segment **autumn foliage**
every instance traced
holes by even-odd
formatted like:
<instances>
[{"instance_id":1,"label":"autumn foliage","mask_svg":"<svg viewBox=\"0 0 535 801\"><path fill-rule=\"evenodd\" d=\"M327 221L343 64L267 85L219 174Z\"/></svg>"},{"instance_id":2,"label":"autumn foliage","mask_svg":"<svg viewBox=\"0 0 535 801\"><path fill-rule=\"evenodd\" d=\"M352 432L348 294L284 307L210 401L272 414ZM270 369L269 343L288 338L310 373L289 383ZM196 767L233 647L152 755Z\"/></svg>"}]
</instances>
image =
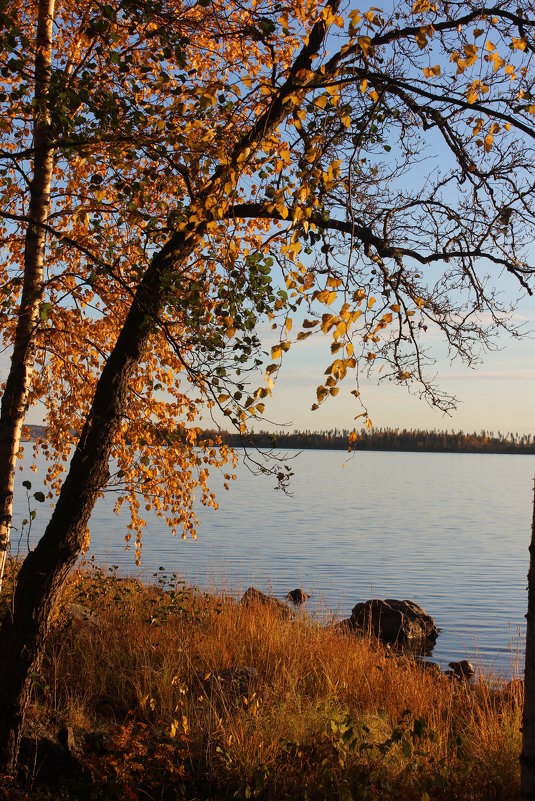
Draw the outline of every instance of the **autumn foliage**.
<instances>
[{"instance_id":1,"label":"autumn foliage","mask_svg":"<svg viewBox=\"0 0 535 801\"><path fill-rule=\"evenodd\" d=\"M20 572L12 616L4 619L0 643L7 656L0 670L0 705L10 710L0 722L0 751L9 738L12 767L28 695L30 671L38 658L58 594L88 535L88 523L97 495L110 485L131 508L130 531L140 555L144 508L157 510L173 531L195 534L194 494L215 505L208 483L210 468L232 463L232 455L218 437L203 441L200 430L212 416L246 434L250 421L265 414L285 352L317 332L327 335L331 351L312 406L316 408L347 386L367 427L372 425L358 381L364 371L405 384L445 410L453 403L434 386L427 349L433 332L441 334L451 354L470 362L499 327L514 328L496 286L499 273L508 273L522 291L532 292L533 272L527 255L533 227L532 12L529 4L402 4L389 13L374 8L360 11L336 0L238 3L233 0L82 2L4 3L0 3L0 24L5 47L0 55L0 326L5 347L15 346L5 392L23 371L16 404L3 404L0 445L15 458L22 419L29 404L44 403L48 432L40 447L50 456L49 495L58 498L44 537ZM6 550L13 471L4 467L1 553ZM30 250L43 269L29 279ZM266 320L272 325L271 342L260 336Z\"/></svg>"},{"instance_id":2,"label":"autumn foliage","mask_svg":"<svg viewBox=\"0 0 535 801\"><path fill-rule=\"evenodd\" d=\"M474 7L457 17L447 8L420 1L390 17L376 9L364 12L311 2L278 4L164 3L158 5L60 3L56 9L51 137L55 153L51 210L47 226L46 272L30 401L46 403L50 494L60 489L64 462L81 433L101 368L115 342L137 286L153 255L174 234L190 230L196 241L187 260L165 278L164 295L147 348L130 381L128 409L114 437L112 484L124 490L138 539L143 525L138 493L178 531L194 531L193 490L198 485L205 503L216 503L207 486L208 468L228 461L227 448L198 441L199 415L218 407L243 431L250 417L263 414L285 350L319 330L330 336L333 356L314 400L315 407L338 393L343 379L371 368L407 384L416 383L436 403L442 400L425 374L425 355L420 340L428 326L440 325L452 347L469 356L470 339L484 335L486 326L476 313L500 313L475 267L508 269L523 282L529 273L522 254L523 201L509 187L514 166L521 184L526 170L517 136L531 136L528 64L532 47L531 21L515 19L503 5L494 15ZM29 8L12 4L3 22L8 46L3 57L2 119L2 333L8 346L17 316L31 158L32 84L25 78L31 62L35 20ZM412 187L427 132L442 139L447 169ZM295 60L319 19L327 42L302 69ZM267 314L281 338L267 358L254 331ZM265 370L265 384L256 387L245 379L251 366ZM451 265L435 283L430 266L446 262ZM453 286L465 294L452 299Z\"/></svg>"}]
</instances>

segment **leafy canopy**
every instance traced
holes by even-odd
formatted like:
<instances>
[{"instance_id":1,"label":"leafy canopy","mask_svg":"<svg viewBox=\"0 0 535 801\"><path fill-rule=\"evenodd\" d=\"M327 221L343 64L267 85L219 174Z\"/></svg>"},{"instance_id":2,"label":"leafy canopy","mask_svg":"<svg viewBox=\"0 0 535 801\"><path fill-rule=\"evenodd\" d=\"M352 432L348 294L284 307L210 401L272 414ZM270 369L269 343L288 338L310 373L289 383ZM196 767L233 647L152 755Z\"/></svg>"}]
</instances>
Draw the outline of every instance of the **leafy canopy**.
<instances>
[{"instance_id":1,"label":"leafy canopy","mask_svg":"<svg viewBox=\"0 0 535 801\"><path fill-rule=\"evenodd\" d=\"M169 268L160 276L146 320L149 342L129 388L128 409L112 446L117 470L110 480L128 501L139 550L143 523L139 502L163 516L172 528L194 533L193 495L198 486L204 503L217 505L207 483L209 468L232 461L232 453L217 439L201 441L201 415L222 414L244 434L251 419L263 415L285 352L296 342L320 332L329 336L331 355L312 408L338 393L345 378L359 399L359 374L370 371L411 386L445 410L452 404L429 379L426 341L433 330L441 331L451 352L468 360L509 317L497 292L499 274L510 273L523 291L531 291L533 272L526 255L533 224L533 100L531 93L535 21L527 3L400 3L390 15L376 8L360 11L339 2L236 2L232 0L124 2L59 2L56 11L52 90L49 97L33 97L35 9L19 2L0 4L0 22L6 47L0 56L0 311L3 342L9 347L17 317L33 153L32 119L47 102L51 111L50 140L56 150L51 211L47 226L46 296L41 308L32 402L45 402L49 436L40 446L50 458L49 491L58 490L68 453L80 434L102 369L116 341L133 298L158 253L170 253ZM269 318L278 342L266 352L258 326ZM371 426L366 407L357 410Z\"/></svg>"}]
</instances>

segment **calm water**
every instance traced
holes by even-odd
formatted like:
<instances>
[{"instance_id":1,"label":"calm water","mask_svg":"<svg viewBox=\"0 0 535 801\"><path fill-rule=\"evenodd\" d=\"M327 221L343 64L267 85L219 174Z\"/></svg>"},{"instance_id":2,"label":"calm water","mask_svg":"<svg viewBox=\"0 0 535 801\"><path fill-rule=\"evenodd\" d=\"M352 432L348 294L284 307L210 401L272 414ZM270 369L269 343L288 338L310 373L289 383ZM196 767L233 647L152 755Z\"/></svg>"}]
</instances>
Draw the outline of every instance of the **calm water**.
<instances>
[{"instance_id":1,"label":"calm water","mask_svg":"<svg viewBox=\"0 0 535 801\"><path fill-rule=\"evenodd\" d=\"M230 492L218 491L219 510L199 508L200 525L197 542L172 537L161 522L150 517L145 533L141 571L135 566L133 552L124 551L125 515L118 518L112 513L113 495L100 500L90 523L93 535L90 552L100 564L119 565L120 572L150 576L162 566L205 588L222 587L238 595L251 584L280 596L299 585L314 594L307 606L317 613L327 608L347 617L355 603L374 597L407 598L419 603L433 616L441 631L432 657L443 663L468 656L482 664L509 674L512 653L519 647L519 630L523 637L533 481L535 458L529 456L360 452L348 461L342 451L305 451L293 461L292 497L273 490L273 480L253 475L242 464ZM25 493L20 487L16 497L15 526L27 513ZM34 535L44 528L47 506L38 504ZM39 475L30 474L32 492L40 488ZM221 484L214 475L213 485L216 490Z\"/></svg>"}]
</instances>

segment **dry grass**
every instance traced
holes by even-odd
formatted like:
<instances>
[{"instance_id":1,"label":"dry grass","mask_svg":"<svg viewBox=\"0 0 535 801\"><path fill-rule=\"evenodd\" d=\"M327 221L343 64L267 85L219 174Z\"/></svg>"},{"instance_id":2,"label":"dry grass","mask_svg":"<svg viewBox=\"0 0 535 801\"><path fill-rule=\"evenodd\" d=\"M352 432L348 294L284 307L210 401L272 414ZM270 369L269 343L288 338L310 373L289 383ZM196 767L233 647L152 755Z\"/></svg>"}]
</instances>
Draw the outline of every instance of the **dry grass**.
<instances>
[{"instance_id":1,"label":"dry grass","mask_svg":"<svg viewBox=\"0 0 535 801\"><path fill-rule=\"evenodd\" d=\"M92 779L93 797L128 798L397 799L409 801L517 799L518 795L518 758L520 746L521 682L495 688L491 676L470 685L422 669L412 659L392 657L370 637L360 639L300 618L285 622L267 608L244 608L226 597L208 596L180 587L167 591L97 575L78 574L70 585L43 666L42 687L36 686L33 718L57 727L67 722L87 745L84 759ZM72 622L66 610L74 602L92 609L95 620ZM253 667L248 676L237 673L234 682L223 672ZM105 794L99 797L96 789L107 781Z\"/></svg>"}]
</instances>

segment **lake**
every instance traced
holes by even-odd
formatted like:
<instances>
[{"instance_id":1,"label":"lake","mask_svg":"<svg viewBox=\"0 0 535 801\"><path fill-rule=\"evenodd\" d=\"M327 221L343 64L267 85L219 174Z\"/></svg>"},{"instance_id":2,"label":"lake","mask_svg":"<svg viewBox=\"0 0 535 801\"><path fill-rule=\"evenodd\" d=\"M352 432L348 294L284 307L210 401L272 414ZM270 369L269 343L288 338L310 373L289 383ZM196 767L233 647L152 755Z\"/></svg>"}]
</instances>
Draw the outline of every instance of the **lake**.
<instances>
[{"instance_id":1,"label":"lake","mask_svg":"<svg viewBox=\"0 0 535 801\"><path fill-rule=\"evenodd\" d=\"M221 507L217 510L199 508L198 541L173 538L160 521L149 515L144 536L141 569L135 566L133 550L124 551L126 515L116 517L112 511L115 496L107 495L98 503L91 520L92 542L89 553L100 565L118 565L118 571L151 579L154 573L177 574L204 589L223 588L237 596L252 584L279 597L298 586L313 594L306 606L312 614L323 615L329 610L346 618L355 604L372 597L410 599L424 607L441 629L432 658L442 664L469 656L481 666L509 675L524 633L527 600L526 581L531 523L535 456L513 455L376 452L357 452L350 458L342 451L308 450L294 458L290 497L274 489L273 479L252 475L242 463L228 493L217 475L211 480ZM26 477L32 481L32 492L42 488L39 473L19 473L14 518L16 527L27 514L27 499L20 483ZM48 507L37 503L32 538L44 528Z\"/></svg>"}]
</instances>

